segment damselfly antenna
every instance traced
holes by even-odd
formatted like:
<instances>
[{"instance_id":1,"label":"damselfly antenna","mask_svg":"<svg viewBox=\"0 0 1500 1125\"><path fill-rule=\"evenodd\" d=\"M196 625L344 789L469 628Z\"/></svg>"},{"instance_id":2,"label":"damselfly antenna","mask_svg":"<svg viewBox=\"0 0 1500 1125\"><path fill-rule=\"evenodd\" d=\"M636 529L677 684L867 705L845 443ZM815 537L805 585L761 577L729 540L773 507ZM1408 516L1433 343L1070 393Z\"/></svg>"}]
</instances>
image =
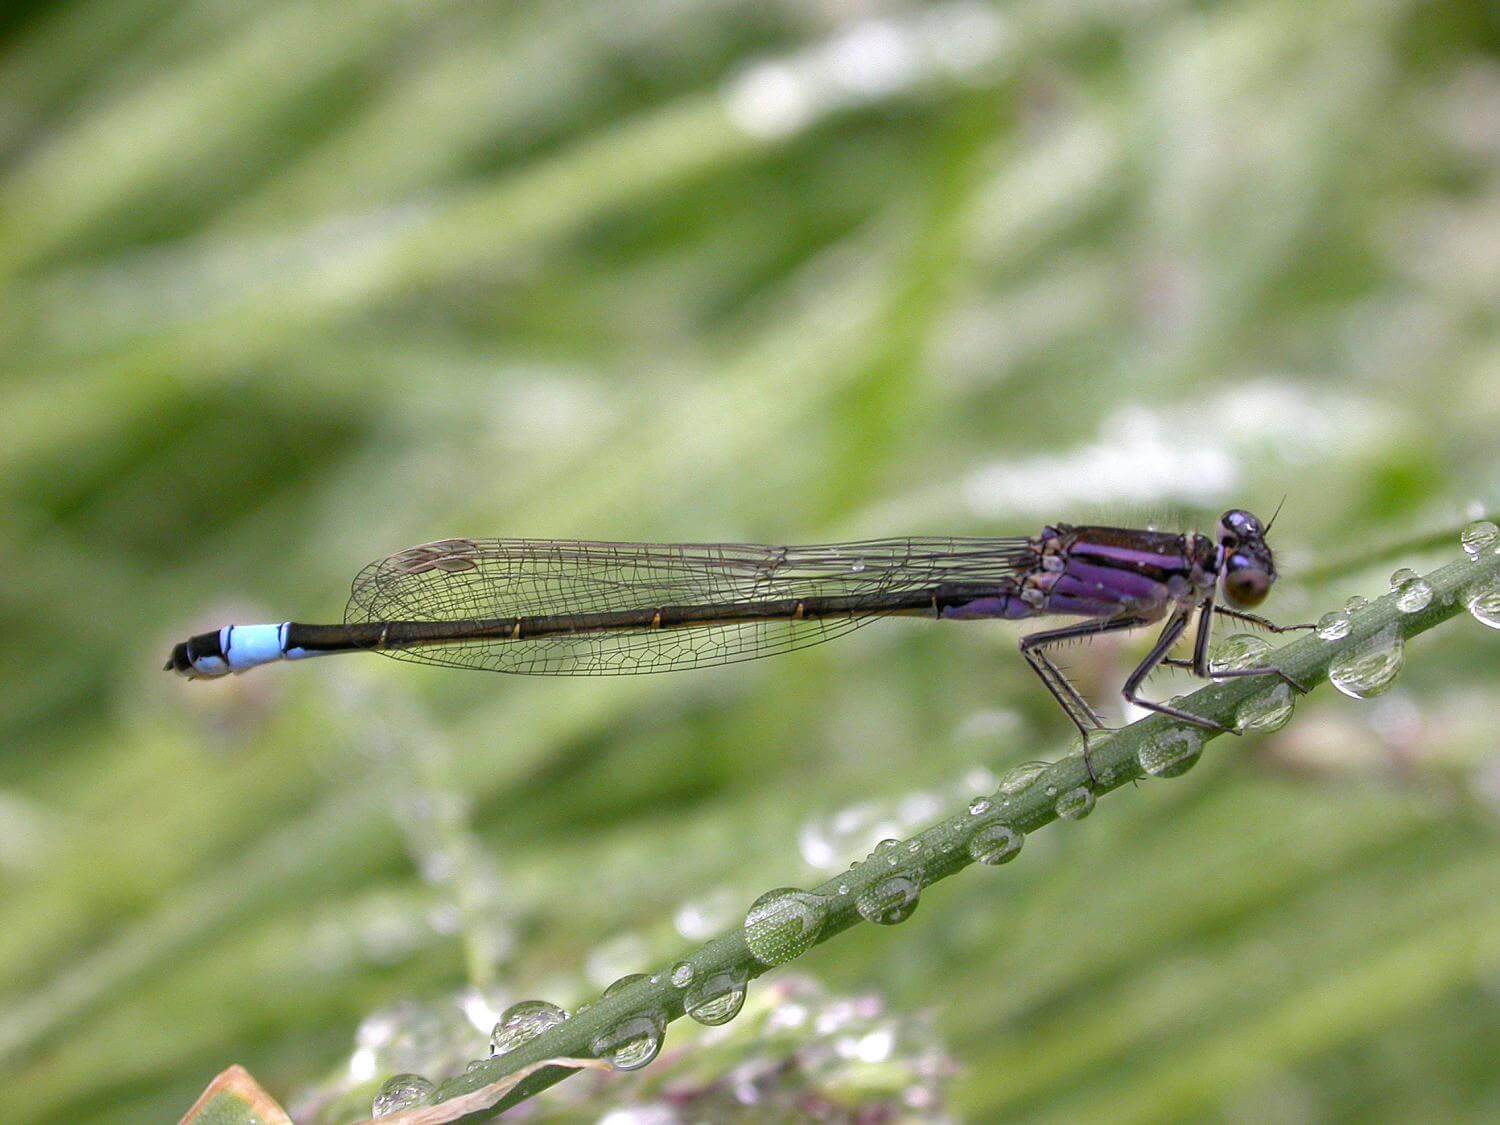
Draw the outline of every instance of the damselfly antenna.
<instances>
[{"instance_id":1,"label":"damselfly antenna","mask_svg":"<svg viewBox=\"0 0 1500 1125\"><path fill-rule=\"evenodd\" d=\"M1288 494L1284 493L1275 510L1272 517L1265 526L1263 534L1269 534L1274 523L1287 498Z\"/></svg>"}]
</instances>

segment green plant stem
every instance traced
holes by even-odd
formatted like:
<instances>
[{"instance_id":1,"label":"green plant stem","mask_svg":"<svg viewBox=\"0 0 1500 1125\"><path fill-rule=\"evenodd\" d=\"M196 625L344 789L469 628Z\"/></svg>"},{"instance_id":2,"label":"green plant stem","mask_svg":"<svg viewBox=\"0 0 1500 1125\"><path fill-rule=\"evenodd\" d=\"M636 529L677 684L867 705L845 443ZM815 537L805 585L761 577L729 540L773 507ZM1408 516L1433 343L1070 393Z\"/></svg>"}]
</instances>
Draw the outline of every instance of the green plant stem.
<instances>
[{"instance_id":1,"label":"green plant stem","mask_svg":"<svg viewBox=\"0 0 1500 1125\"><path fill-rule=\"evenodd\" d=\"M1046 766L1023 785L997 795L989 810L978 815L964 808L911 838L921 856L923 885L933 883L972 863L966 844L980 829L1001 823L1027 834L1057 819L1057 796L1082 787L1100 795L1143 777L1140 753L1183 724L1166 716L1154 715L1092 740L1089 755L1096 781L1092 784L1080 749ZM1462 612L1475 592L1500 585L1500 555L1492 554L1477 561L1456 561L1425 576L1433 589L1432 601L1420 612L1402 613L1391 593L1353 614L1349 635L1332 643L1307 633L1274 652L1275 664L1297 681L1310 687L1326 679L1330 663L1340 654L1359 649L1393 629L1404 641ZM672 1020L683 1015L683 990L673 986L667 968L609 996L514 1051L441 1084L437 1097L445 1099L474 1091L541 1059L591 1056L594 1040L636 1014L653 1010ZM810 889L826 901L827 913L816 942L826 941L862 920L855 905L861 892L894 872L885 851L853 866L847 873ZM694 981L722 972L742 972L752 980L771 969L753 956L742 928L736 927L681 959L692 965ZM1237 679L1204 687L1178 703L1185 711L1232 727L1241 705L1275 684L1259 677ZM566 1077L573 1071L554 1065L529 1076L491 1108L465 1116L463 1120L482 1120L526 1099Z\"/></svg>"}]
</instances>

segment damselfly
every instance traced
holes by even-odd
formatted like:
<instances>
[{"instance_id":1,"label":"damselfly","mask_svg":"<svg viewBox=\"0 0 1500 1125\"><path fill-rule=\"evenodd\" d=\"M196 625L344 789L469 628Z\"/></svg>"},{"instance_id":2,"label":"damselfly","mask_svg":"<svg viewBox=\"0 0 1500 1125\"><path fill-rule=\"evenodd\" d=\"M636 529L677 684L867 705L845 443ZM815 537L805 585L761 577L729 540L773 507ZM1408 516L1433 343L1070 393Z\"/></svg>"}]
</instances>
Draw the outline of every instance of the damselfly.
<instances>
[{"instance_id":1,"label":"damselfly","mask_svg":"<svg viewBox=\"0 0 1500 1125\"><path fill-rule=\"evenodd\" d=\"M1067 642L1165 621L1154 646L1124 682L1124 699L1200 727L1222 730L1219 724L1138 694L1145 678L1161 664L1190 668L1200 678L1273 675L1304 690L1276 667L1209 669L1208 653L1213 617L1223 616L1279 632L1289 629L1243 611L1263 601L1277 576L1266 530L1249 511L1225 511L1213 535L1059 524L1026 538L905 538L794 547L729 544L649 544L576 541L448 539L412 548L367 566L355 579L343 624L230 625L176 645L165 668L191 678L216 677L278 660L364 650L430 664L524 674L619 675L721 665L805 648L850 631L880 616L909 615L945 620L1022 619L1051 615L1082 617L1081 622L1024 636L1021 653L1084 736L1106 725L1054 662L1050 650ZM1168 656L1197 613L1198 619L1191 660Z\"/></svg>"}]
</instances>

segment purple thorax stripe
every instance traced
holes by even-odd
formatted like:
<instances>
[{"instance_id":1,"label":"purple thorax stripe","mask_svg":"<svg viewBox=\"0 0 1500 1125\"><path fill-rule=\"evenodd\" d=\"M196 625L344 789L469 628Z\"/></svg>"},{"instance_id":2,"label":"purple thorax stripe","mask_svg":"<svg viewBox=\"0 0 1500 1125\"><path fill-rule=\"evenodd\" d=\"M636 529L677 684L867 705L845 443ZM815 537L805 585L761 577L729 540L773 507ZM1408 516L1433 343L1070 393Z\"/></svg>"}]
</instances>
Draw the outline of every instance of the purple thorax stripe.
<instances>
[{"instance_id":1,"label":"purple thorax stripe","mask_svg":"<svg viewBox=\"0 0 1500 1125\"><path fill-rule=\"evenodd\" d=\"M1067 548L1067 558L1144 576L1159 581L1165 581L1175 575L1190 576L1193 566L1190 543L1181 535L1110 528L1083 527L1074 529L1074 538Z\"/></svg>"}]
</instances>

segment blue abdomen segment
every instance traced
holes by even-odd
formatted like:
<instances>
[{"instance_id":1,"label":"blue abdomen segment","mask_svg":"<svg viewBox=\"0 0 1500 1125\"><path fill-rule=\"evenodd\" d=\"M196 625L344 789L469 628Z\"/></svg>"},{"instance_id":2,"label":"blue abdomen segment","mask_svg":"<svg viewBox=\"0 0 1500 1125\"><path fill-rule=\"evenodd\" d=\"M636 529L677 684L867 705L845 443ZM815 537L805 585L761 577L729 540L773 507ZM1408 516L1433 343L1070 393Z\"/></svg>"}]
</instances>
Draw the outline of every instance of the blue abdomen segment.
<instances>
[{"instance_id":1,"label":"blue abdomen segment","mask_svg":"<svg viewBox=\"0 0 1500 1125\"><path fill-rule=\"evenodd\" d=\"M276 624L231 625L212 632L197 635L175 646L166 667L190 678L217 678L283 659L294 660L323 654L323 650L311 650L289 644L291 622Z\"/></svg>"},{"instance_id":2,"label":"blue abdomen segment","mask_svg":"<svg viewBox=\"0 0 1500 1125\"><path fill-rule=\"evenodd\" d=\"M286 622L280 625L264 624L226 627L221 630L221 645L230 671L236 672L281 659L285 653Z\"/></svg>"}]
</instances>

